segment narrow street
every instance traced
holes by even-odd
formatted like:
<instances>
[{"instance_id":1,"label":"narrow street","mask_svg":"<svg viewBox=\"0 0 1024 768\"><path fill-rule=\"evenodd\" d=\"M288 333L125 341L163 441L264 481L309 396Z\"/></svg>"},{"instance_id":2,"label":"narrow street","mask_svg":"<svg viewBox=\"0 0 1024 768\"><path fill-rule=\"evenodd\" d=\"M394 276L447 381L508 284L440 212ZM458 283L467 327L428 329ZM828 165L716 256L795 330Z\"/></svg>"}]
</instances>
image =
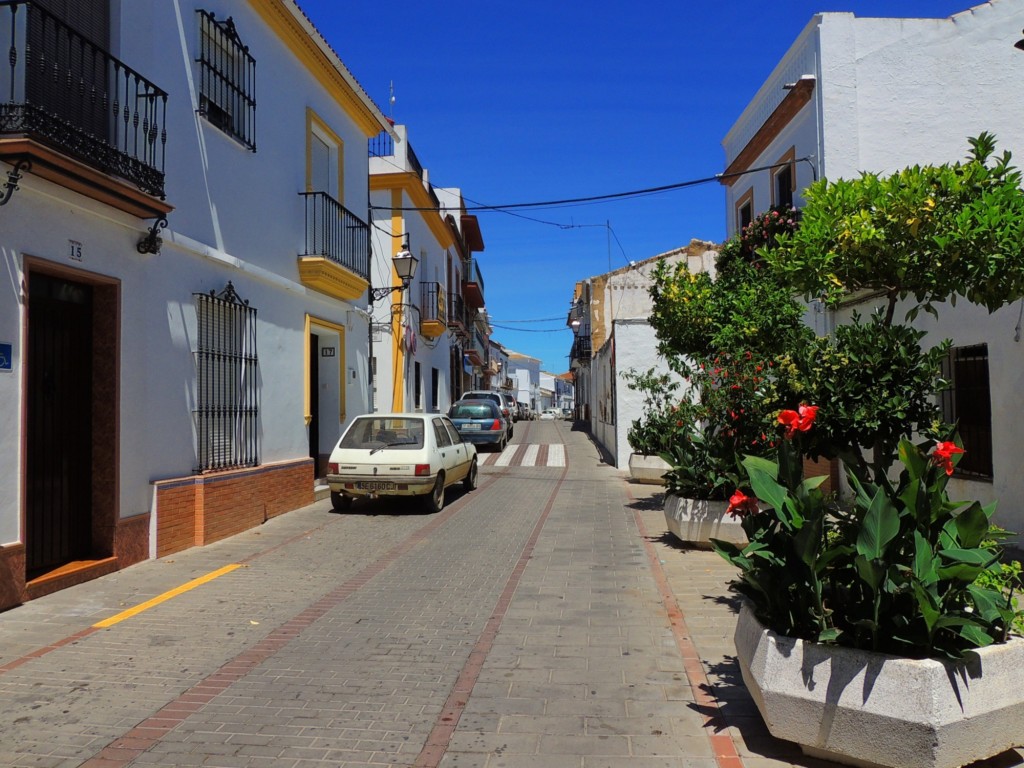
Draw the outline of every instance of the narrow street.
<instances>
[{"instance_id":1,"label":"narrow street","mask_svg":"<svg viewBox=\"0 0 1024 768\"><path fill-rule=\"evenodd\" d=\"M731 572L714 554L677 549L666 539L657 488L627 484L624 474L604 464L586 434L566 422L520 422L506 463L487 453L476 492L452 493L439 515L410 514L400 504L357 504L349 514L334 514L325 500L224 542L143 564L0 613L0 766L220 766L226 767L394 766L642 768L761 768L779 765L822 766L767 736L731 662L732 604L724 586Z\"/></svg>"}]
</instances>

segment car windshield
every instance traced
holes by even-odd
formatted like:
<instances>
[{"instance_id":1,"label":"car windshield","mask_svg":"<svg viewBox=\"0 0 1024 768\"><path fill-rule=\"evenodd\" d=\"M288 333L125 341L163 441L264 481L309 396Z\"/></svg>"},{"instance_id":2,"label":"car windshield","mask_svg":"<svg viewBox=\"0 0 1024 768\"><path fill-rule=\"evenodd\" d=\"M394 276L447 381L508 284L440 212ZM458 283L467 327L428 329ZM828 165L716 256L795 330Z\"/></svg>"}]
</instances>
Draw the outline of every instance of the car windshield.
<instances>
[{"instance_id":1,"label":"car windshield","mask_svg":"<svg viewBox=\"0 0 1024 768\"><path fill-rule=\"evenodd\" d=\"M494 418L493 406L489 403L483 403L461 402L453 405L449 414L450 418L457 419L487 419Z\"/></svg>"},{"instance_id":2,"label":"car windshield","mask_svg":"<svg viewBox=\"0 0 1024 768\"><path fill-rule=\"evenodd\" d=\"M361 449L378 450L384 447L409 450L424 448L424 427L423 420L419 418L385 417L367 416L357 418L341 440L339 447L345 449Z\"/></svg>"}]
</instances>

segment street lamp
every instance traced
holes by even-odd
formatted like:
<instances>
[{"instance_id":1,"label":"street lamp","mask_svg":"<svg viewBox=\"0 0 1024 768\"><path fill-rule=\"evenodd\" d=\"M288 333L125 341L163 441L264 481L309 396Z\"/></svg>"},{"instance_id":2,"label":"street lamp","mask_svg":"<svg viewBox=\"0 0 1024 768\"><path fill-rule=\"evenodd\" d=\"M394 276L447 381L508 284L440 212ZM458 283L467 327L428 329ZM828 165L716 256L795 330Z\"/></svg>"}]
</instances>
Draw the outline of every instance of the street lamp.
<instances>
[{"instance_id":1,"label":"street lamp","mask_svg":"<svg viewBox=\"0 0 1024 768\"><path fill-rule=\"evenodd\" d=\"M393 258L393 263L396 273L401 280L401 285L390 286L370 289L370 305L396 291L405 291L415 275L419 260L409 251L408 244L403 244L402 249Z\"/></svg>"}]
</instances>

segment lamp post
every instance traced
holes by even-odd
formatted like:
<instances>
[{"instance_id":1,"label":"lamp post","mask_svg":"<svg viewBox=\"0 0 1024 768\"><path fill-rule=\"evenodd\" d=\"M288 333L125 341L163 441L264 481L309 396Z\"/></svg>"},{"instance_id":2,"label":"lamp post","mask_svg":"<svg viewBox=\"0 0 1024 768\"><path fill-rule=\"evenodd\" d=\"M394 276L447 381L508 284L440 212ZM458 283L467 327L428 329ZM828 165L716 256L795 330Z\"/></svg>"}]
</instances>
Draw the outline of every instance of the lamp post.
<instances>
[{"instance_id":1,"label":"lamp post","mask_svg":"<svg viewBox=\"0 0 1024 768\"><path fill-rule=\"evenodd\" d=\"M401 280L401 285L389 286L370 289L369 297L371 305L394 292L406 290L414 277L418 266L418 260L410 251L407 242L393 258L393 263L396 273Z\"/></svg>"},{"instance_id":2,"label":"lamp post","mask_svg":"<svg viewBox=\"0 0 1024 768\"><path fill-rule=\"evenodd\" d=\"M369 364L369 379L370 385L369 402L375 411L377 410L375 403L376 377L374 369L375 361L373 354L373 324L372 309L374 303L397 291L404 292L409 286L415 275L419 261L410 251L408 241L406 241L399 252L393 256L392 261L396 273L402 284L369 289L368 294L371 313L369 320L369 342L368 349L371 360Z\"/></svg>"}]
</instances>

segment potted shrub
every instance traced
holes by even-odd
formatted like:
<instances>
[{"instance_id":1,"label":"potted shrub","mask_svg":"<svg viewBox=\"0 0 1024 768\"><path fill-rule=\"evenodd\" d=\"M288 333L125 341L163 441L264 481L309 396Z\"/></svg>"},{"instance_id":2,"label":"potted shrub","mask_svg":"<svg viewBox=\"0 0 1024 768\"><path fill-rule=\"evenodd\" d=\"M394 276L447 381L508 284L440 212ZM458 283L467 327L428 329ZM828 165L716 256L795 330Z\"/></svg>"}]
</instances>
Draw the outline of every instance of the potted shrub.
<instances>
[{"instance_id":1,"label":"potted shrub","mask_svg":"<svg viewBox=\"0 0 1024 768\"><path fill-rule=\"evenodd\" d=\"M899 480L863 484L851 470L847 476L857 494L849 507L828 504L819 489L820 478L803 478L800 450L794 442L784 442L777 461L749 456L744 462L752 493L735 492L728 511L739 517L750 541L745 547L718 539L714 548L741 572L733 586L746 597L734 637L742 676L773 735L796 742L810 755L845 762L908 768L952 768L1003 752L1020 743L1024 703L1018 680L1024 657L1024 639L1009 637L1022 620L1013 595L1020 567L1002 566L999 533L990 523L994 505L950 501L945 484L963 450L957 441L914 443L904 439L899 445ZM781 416L792 424L798 417L785 410Z\"/></svg>"},{"instance_id":2,"label":"potted shrub","mask_svg":"<svg viewBox=\"0 0 1024 768\"><path fill-rule=\"evenodd\" d=\"M813 334L802 322L803 310L789 287L779 283L761 262L756 249L773 242L779 233L791 231L797 224L796 210L788 207L769 210L721 248L715 275L689 272L684 263L670 267L664 260L656 266L650 291L653 309L650 321L659 341L659 353L688 386L687 396L671 412L679 436L662 455L672 467L665 475L666 489L665 517L669 531L685 542L707 548L712 537L744 541L746 536L738 522L725 514L729 497L744 472L740 461L748 452L771 457L776 449L771 427L775 413L789 395L790 349L803 347L798 338L808 342Z\"/></svg>"},{"instance_id":3,"label":"potted shrub","mask_svg":"<svg viewBox=\"0 0 1024 768\"><path fill-rule=\"evenodd\" d=\"M843 762L904 768L960 766L1021 744L1024 700L1019 683L1024 641L1012 635L1022 624L1013 589L1019 586L1019 567L1004 563L992 505L950 500L945 487L965 450L953 426L942 424L931 396L944 386L938 365L946 344L925 349L923 331L895 322L897 303L906 307L908 320L959 297L992 309L1024 296L1024 270L1020 234L1024 226L1024 195L1008 154L994 158L994 138L985 134L972 141L968 161L936 167L914 167L885 178L867 174L856 180L816 183L807 190L801 226L759 252L765 267L805 296L835 303L852 294L879 296L882 307L866 322L859 319L789 356L795 398L777 416L780 447L777 457L747 456L729 508L747 533L748 544L715 541L715 549L739 570L734 587L746 597L736 632L737 655L744 678L772 734L799 743L807 753ZM803 458L842 458L852 497L838 504L821 493L819 479L803 477Z\"/></svg>"},{"instance_id":4,"label":"potted shrub","mask_svg":"<svg viewBox=\"0 0 1024 768\"><path fill-rule=\"evenodd\" d=\"M670 467L661 456L666 452L670 451L677 437L675 393L680 385L667 373L658 373L653 368L641 373L632 368L623 374L628 387L642 393L644 398L643 415L632 422L626 437L633 451L629 460L630 475L634 482L664 485L663 476Z\"/></svg>"}]
</instances>

